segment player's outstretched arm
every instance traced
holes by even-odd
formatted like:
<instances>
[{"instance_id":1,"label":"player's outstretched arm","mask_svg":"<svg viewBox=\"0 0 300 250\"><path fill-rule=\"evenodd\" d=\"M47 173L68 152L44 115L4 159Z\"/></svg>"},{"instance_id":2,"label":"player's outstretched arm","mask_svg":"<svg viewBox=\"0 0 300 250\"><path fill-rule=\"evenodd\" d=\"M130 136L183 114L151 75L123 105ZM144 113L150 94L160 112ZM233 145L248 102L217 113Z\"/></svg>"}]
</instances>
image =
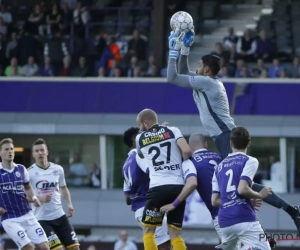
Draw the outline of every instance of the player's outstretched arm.
<instances>
[{"instance_id":1,"label":"player's outstretched arm","mask_svg":"<svg viewBox=\"0 0 300 250\"><path fill-rule=\"evenodd\" d=\"M185 74L191 76L195 76L198 75L194 72L190 71L188 63L188 55L182 55L181 53L179 60L178 68L179 74Z\"/></svg>"},{"instance_id":2,"label":"player's outstretched arm","mask_svg":"<svg viewBox=\"0 0 300 250\"><path fill-rule=\"evenodd\" d=\"M189 31L185 33L185 34L182 41L183 43L183 45L181 49L178 67L179 74L184 74L192 76L198 75L194 72L190 71L188 61L188 55L191 47L194 41L194 36L195 34L193 29Z\"/></svg>"},{"instance_id":3,"label":"player's outstretched arm","mask_svg":"<svg viewBox=\"0 0 300 250\"><path fill-rule=\"evenodd\" d=\"M171 83L180 87L192 89L202 90L204 91L210 88L211 86L211 79L208 77L195 75L195 76L184 75L180 74L177 73L176 61L177 60L173 58L169 58L168 63L167 76L167 80L170 84Z\"/></svg>"}]
</instances>

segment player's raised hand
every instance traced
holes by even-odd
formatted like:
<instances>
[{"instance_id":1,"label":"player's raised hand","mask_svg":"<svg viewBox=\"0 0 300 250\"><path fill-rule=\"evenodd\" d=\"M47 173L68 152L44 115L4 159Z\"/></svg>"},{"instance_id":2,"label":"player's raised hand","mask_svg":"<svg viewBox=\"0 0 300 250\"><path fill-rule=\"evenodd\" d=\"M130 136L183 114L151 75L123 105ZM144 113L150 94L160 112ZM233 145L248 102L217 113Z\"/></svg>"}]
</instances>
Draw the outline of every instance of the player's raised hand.
<instances>
[{"instance_id":1,"label":"player's raised hand","mask_svg":"<svg viewBox=\"0 0 300 250\"><path fill-rule=\"evenodd\" d=\"M260 199L252 199L251 202L253 206L256 211L259 211L259 209L262 205L262 200Z\"/></svg>"},{"instance_id":2,"label":"player's raised hand","mask_svg":"<svg viewBox=\"0 0 300 250\"><path fill-rule=\"evenodd\" d=\"M4 208L0 207L0 216L4 215L6 212L6 210Z\"/></svg>"},{"instance_id":3,"label":"player's raised hand","mask_svg":"<svg viewBox=\"0 0 300 250\"><path fill-rule=\"evenodd\" d=\"M185 34L182 40L183 40L183 45L181 49L181 54L184 55L188 55L189 53L190 48L192 45L194 41L194 37L195 33L193 29L189 31L185 33Z\"/></svg>"},{"instance_id":4,"label":"player's raised hand","mask_svg":"<svg viewBox=\"0 0 300 250\"><path fill-rule=\"evenodd\" d=\"M168 39L169 41L169 58L172 58L177 59L179 55L179 52L183 45L183 40L185 33L183 32L181 32L181 34L179 29L174 30L176 31L172 31Z\"/></svg>"},{"instance_id":5,"label":"player's raised hand","mask_svg":"<svg viewBox=\"0 0 300 250\"><path fill-rule=\"evenodd\" d=\"M267 197L272 194L272 188L270 187L264 187L259 193L261 197L261 199L263 199Z\"/></svg>"}]
</instances>

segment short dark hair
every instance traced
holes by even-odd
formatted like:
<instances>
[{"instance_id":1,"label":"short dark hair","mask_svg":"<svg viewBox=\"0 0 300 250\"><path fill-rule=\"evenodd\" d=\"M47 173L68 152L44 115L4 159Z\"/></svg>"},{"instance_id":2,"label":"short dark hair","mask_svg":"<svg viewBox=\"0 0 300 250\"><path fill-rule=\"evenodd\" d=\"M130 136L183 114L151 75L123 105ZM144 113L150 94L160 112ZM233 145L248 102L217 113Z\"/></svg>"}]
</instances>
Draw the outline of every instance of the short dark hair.
<instances>
[{"instance_id":1,"label":"short dark hair","mask_svg":"<svg viewBox=\"0 0 300 250\"><path fill-rule=\"evenodd\" d=\"M220 69L220 58L218 56L212 55L206 55L201 58L201 59L204 65L204 66L208 66L212 73L212 74L216 76L219 73Z\"/></svg>"},{"instance_id":2,"label":"short dark hair","mask_svg":"<svg viewBox=\"0 0 300 250\"><path fill-rule=\"evenodd\" d=\"M8 144L9 143L13 144L13 140L10 138L6 138L0 141L0 149L2 149L2 147L4 144Z\"/></svg>"},{"instance_id":3,"label":"short dark hair","mask_svg":"<svg viewBox=\"0 0 300 250\"><path fill-rule=\"evenodd\" d=\"M32 147L38 145L42 145L42 144L46 145L47 148L47 143L46 142L43 138L39 138L33 143Z\"/></svg>"},{"instance_id":4,"label":"short dark hair","mask_svg":"<svg viewBox=\"0 0 300 250\"><path fill-rule=\"evenodd\" d=\"M246 149L249 143L250 141L251 143L251 139L249 131L244 127L236 127L232 129L231 134L231 141L235 149L242 150Z\"/></svg>"},{"instance_id":5,"label":"short dark hair","mask_svg":"<svg viewBox=\"0 0 300 250\"><path fill-rule=\"evenodd\" d=\"M132 140L134 136L135 138L138 133L139 133L140 129L136 127L132 127L128 129L124 132L123 137L124 144L128 146L130 149L133 145Z\"/></svg>"}]
</instances>

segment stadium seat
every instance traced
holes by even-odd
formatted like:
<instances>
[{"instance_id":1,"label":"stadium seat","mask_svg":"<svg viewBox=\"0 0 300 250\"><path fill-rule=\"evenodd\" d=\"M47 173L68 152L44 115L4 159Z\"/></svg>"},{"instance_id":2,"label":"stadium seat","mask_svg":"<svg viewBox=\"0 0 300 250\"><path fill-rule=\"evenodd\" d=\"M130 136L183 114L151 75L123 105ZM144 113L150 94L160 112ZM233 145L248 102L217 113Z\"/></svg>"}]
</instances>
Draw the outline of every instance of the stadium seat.
<instances>
[{"instance_id":1,"label":"stadium seat","mask_svg":"<svg viewBox=\"0 0 300 250\"><path fill-rule=\"evenodd\" d=\"M292 3L290 10L290 14L293 19L299 19L300 17L299 18L300 8L300 3L294 3L293 5Z\"/></svg>"},{"instance_id":2,"label":"stadium seat","mask_svg":"<svg viewBox=\"0 0 300 250\"><path fill-rule=\"evenodd\" d=\"M135 7L134 4L135 6L134 0L122 0L122 7Z\"/></svg>"},{"instance_id":3,"label":"stadium seat","mask_svg":"<svg viewBox=\"0 0 300 250\"><path fill-rule=\"evenodd\" d=\"M281 3L275 3L275 4L273 8L273 16L278 18L279 17L286 17L288 13L288 3L284 2L279 2Z\"/></svg>"},{"instance_id":4,"label":"stadium seat","mask_svg":"<svg viewBox=\"0 0 300 250\"><path fill-rule=\"evenodd\" d=\"M215 1L208 1L204 3L202 3L201 8L201 14L200 16L204 19L214 19L216 18L217 10L217 5Z\"/></svg>"},{"instance_id":5,"label":"stadium seat","mask_svg":"<svg viewBox=\"0 0 300 250\"><path fill-rule=\"evenodd\" d=\"M281 37L277 37L276 42L277 50L280 51L285 51L290 49L290 43L288 38L283 36L279 36Z\"/></svg>"}]
</instances>

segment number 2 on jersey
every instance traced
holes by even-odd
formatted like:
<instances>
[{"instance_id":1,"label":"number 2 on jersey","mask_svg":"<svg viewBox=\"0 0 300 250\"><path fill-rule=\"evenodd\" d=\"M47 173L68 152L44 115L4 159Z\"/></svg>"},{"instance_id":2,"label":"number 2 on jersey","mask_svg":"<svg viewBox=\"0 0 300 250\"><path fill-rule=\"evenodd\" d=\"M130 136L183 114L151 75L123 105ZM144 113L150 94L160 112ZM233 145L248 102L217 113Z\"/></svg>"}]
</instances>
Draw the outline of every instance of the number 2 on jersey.
<instances>
[{"instance_id":1,"label":"number 2 on jersey","mask_svg":"<svg viewBox=\"0 0 300 250\"><path fill-rule=\"evenodd\" d=\"M148 154L152 154L153 151L155 151L155 155L153 156L152 161L153 166L158 166L162 165L166 163L170 163L171 146L171 142L166 142L159 145L161 147L154 146L150 147L148 153ZM167 147L167 153L166 162L162 161L157 161L157 160L161 153L161 148L164 148L162 147Z\"/></svg>"},{"instance_id":2,"label":"number 2 on jersey","mask_svg":"<svg viewBox=\"0 0 300 250\"><path fill-rule=\"evenodd\" d=\"M233 171L234 170L230 169L228 170L227 170L225 174L227 175L225 176L229 176L229 178L227 183L226 192L231 192L236 190L236 186L234 185L232 185L233 175Z\"/></svg>"}]
</instances>

